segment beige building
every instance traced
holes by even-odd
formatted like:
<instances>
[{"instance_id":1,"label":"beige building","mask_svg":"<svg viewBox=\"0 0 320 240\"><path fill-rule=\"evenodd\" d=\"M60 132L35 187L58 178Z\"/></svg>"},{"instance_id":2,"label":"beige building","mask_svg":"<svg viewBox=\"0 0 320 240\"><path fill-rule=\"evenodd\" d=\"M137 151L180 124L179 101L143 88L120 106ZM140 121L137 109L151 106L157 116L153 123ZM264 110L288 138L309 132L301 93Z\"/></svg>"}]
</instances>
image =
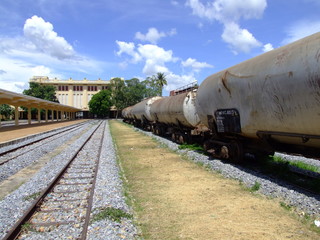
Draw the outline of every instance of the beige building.
<instances>
[{"instance_id":1,"label":"beige building","mask_svg":"<svg viewBox=\"0 0 320 240\"><path fill-rule=\"evenodd\" d=\"M55 79L50 79L46 76L35 76L30 79L30 82L36 82L42 85L52 85L56 87L56 96L60 103L66 105L81 109L85 112L89 112L88 102L91 100L92 96L101 90L108 89L110 86L110 80L101 80L100 78L97 80L87 80L85 77L84 80L74 80L71 78L67 80L62 80L54 78Z\"/></svg>"}]
</instances>

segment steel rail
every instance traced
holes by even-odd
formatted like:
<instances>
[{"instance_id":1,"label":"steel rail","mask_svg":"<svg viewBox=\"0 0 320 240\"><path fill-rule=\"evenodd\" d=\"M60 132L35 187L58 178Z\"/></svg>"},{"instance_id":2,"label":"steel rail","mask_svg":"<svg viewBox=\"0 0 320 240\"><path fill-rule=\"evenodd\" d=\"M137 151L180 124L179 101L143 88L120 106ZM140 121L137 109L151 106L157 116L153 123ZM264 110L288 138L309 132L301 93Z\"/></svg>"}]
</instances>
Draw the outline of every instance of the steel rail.
<instances>
[{"instance_id":1,"label":"steel rail","mask_svg":"<svg viewBox=\"0 0 320 240\"><path fill-rule=\"evenodd\" d=\"M71 128L69 128L60 132L54 134L50 136L40 139L40 142L42 140L46 140L52 137L60 137L56 135L59 135L61 133L62 135L60 136L63 136L68 133L69 129L70 131L71 132L76 130L78 130L74 128L78 128L82 126L84 124L82 124ZM10 161L27 153L47 143L44 143L37 146L19 154L12 157L1 162L0 161L0 166ZM30 144L23 145L14 149L13 151L18 150L18 149L31 145L31 144L39 142L39 141L35 141ZM10 152L13 152L10 150L8 150L8 152L6 154ZM55 138L51 139L53 140L57 139ZM1 153L0 155L1 157Z\"/></svg>"},{"instance_id":2,"label":"steel rail","mask_svg":"<svg viewBox=\"0 0 320 240\"><path fill-rule=\"evenodd\" d=\"M56 184L61 178L71 164L75 159L79 153L84 147L92 137L97 130L98 130L102 123L101 121L98 126L96 128L85 141L77 151L76 151L68 162L52 181L50 183L47 187L47 188L43 190L41 194L26 211L24 215L19 219L11 229L5 236L2 240L12 240L17 239L17 238L21 232L22 228L22 225L28 221L36 211L48 193L50 193Z\"/></svg>"},{"instance_id":3,"label":"steel rail","mask_svg":"<svg viewBox=\"0 0 320 240\"><path fill-rule=\"evenodd\" d=\"M75 126L73 125L72 127L65 130L61 131L57 133L53 133L52 135L45 137L43 137L39 139L33 141L25 144L8 150L0 153L0 156L2 156L11 152L15 151L19 149L33 144L49 138L55 136L59 134L75 128L81 126L85 124L86 122L82 123L80 123Z\"/></svg>"}]
</instances>

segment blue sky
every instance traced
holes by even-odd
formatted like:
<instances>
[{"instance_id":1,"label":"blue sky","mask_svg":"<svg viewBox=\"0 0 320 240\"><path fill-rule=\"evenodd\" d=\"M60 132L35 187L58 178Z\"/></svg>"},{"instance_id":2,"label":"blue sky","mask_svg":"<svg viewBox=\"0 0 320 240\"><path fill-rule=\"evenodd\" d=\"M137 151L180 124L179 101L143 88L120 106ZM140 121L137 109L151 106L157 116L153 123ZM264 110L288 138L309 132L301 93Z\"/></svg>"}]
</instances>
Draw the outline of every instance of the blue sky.
<instances>
[{"instance_id":1,"label":"blue sky","mask_svg":"<svg viewBox=\"0 0 320 240\"><path fill-rule=\"evenodd\" d=\"M125 79L136 77L142 80L158 72L165 72L168 83L163 94L167 96L169 91L194 81L200 84L207 76L248 59L316 32L320 31L320 0L53 0L0 0L0 88L17 92L21 92L28 87L28 79L35 75L44 75L53 78L66 79L70 78L95 80L99 78L107 80L113 77L121 77Z\"/></svg>"}]
</instances>

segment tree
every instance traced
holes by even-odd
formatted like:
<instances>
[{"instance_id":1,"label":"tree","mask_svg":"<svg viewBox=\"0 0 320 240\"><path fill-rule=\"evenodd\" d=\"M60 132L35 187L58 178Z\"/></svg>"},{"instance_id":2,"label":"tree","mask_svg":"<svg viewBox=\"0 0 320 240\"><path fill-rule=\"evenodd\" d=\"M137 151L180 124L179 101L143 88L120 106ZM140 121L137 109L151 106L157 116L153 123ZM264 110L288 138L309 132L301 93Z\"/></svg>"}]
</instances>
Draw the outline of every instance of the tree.
<instances>
[{"instance_id":1,"label":"tree","mask_svg":"<svg viewBox=\"0 0 320 240\"><path fill-rule=\"evenodd\" d=\"M4 116L6 120L7 119L10 118L11 115L13 114L14 110L13 108L6 104L1 104L0 107L0 115Z\"/></svg>"},{"instance_id":2,"label":"tree","mask_svg":"<svg viewBox=\"0 0 320 240\"><path fill-rule=\"evenodd\" d=\"M162 92L164 84L165 85L167 85L166 77L164 73L158 72L156 76L155 77L155 83L158 87L159 91L159 96L162 96Z\"/></svg>"},{"instance_id":3,"label":"tree","mask_svg":"<svg viewBox=\"0 0 320 240\"><path fill-rule=\"evenodd\" d=\"M26 95L31 96L42 99L55 102L59 102L56 97L55 94L56 89L54 86L48 85L40 85L39 83L31 82L29 84L29 89L23 91L23 94Z\"/></svg>"},{"instance_id":4,"label":"tree","mask_svg":"<svg viewBox=\"0 0 320 240\"><path fill-rule=\"evenodd\" d=\"M89 105L89 111L94 114L97 114L98 117L102 117L103 118L109 116L110 109L113 105L112 98L112 94L111 90L107 89L108 90L102 90L99 92L93 95L88 105Z\"/></svg>"},{"instance_id":5,"label":"tree","mask_svg":"<svg viewBox=\"0 0 320 240\"><path fill-rule=\"evenodd\" d=\"M138 79L136 78L132 78L134 79L126 80L125 83L126 85L124 89L125 101L125 107L134 105L135 104L139 102L146 97L146 88L145 84Z\"/></svg>"},{"instance_id":6,"label":"tree","mask_svg":"<svg viewBox=\"0 0 320 240\"><path fill-rule=\"evenodd\" d=\"M159 92L158 86L156 84L155 80L155 76L151 76L153 77L146 77L148 78L141 83L145 86L145 92L144 96L145 98L150 97L157 96Z\"/></svg>"},{"instance_id":7,"label":"tree","mask_svg":"<svg viewBox=\"0 0 320 240\"><path fill-rule=\"evenodd\" d=\"M116 118L117 118L120 110L126 107L126 97L124 92L125 86L125 81L120 78L114 78L111 80L112 98L113 103L117 110Z\"/></svg>"},{"instance_id":8,"label":"tree","mask_svg":"<svg viewBox=\"0 0 320 240\"><path fill-rule=\"evenodd\" d=\"M40 85L39 83L33 82L29 82L29 89L24 90L22 94L26 95L42 99L50 101L59 103L58 99L56 97L55 93L56 89L54 86L50 85ZM33 114L37 114L37 109L35 108L31 108L31 113ZM43 115L45 111L42 108L41 113L41 115ZM23 107L21 108L25 110L23 111L27 111L27 108ZM51 110L49 110L49 115L51 112Z\"/></svg>"}]
</instances>

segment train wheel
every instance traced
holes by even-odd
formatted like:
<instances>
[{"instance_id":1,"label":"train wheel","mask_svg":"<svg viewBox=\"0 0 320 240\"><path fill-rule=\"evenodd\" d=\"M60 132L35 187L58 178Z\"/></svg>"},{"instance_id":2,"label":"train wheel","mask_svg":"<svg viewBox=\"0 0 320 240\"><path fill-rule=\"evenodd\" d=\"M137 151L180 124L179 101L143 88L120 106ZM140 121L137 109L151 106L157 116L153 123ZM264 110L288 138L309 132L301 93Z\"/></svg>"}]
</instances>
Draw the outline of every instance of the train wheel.
<instances>
[{"instance_id":1,"label":"train wheel","mask_svg":"<svg viewBox=\"0 0 320 240\"><path fill-rule=\"evenodd\" d=\"M172 133L171 137L172 141L176 142L176 134L174 133Z\"/></svg>"},{"instance_id":2,"label":"train wheel","mask_svg":"<svg viewBox=\"0 0 320 240\"><path fill-rule=\"evenodd\" d=\"M243 161L244 155L242 143L241 143L237 141L233 141L229 144L228 148L229 154L229 158L234 162L239 162Z\"/></svg>"}]
</instances>

